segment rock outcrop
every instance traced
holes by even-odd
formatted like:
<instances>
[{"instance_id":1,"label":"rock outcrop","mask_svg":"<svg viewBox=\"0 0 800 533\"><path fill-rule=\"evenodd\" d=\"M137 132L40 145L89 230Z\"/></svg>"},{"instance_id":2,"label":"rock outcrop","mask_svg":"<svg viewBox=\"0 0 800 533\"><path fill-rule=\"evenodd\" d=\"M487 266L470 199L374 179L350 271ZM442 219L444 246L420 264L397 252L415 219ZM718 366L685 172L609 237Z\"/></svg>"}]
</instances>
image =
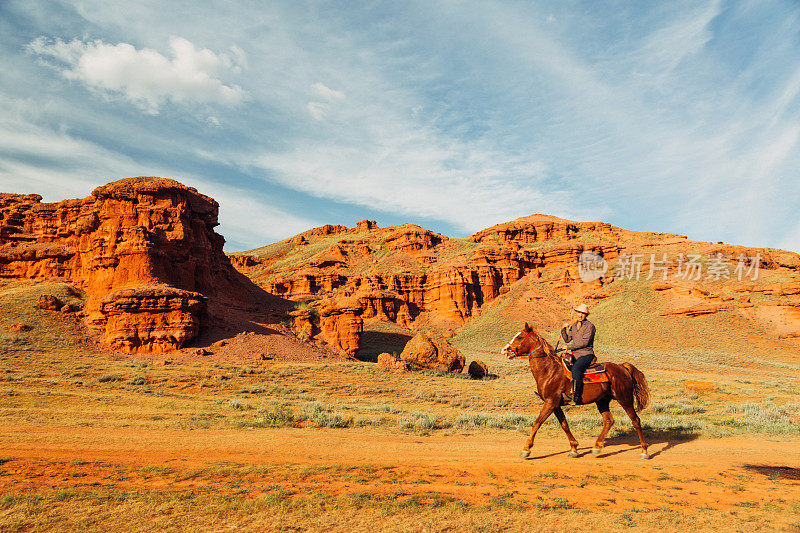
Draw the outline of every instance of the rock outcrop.
<instances>
[{"instance_id":1,"label":"rock outcrop","mask_svg":"<svg viewBox=\"0 0 800 533\"><path fill-rule=\"evenodd\" d=\"M800 256L791 252L691 241L680 235L630 231L600 222L576 222L545 215L534 215L481 230L467 239L452 239L410 223L381 229L372 221L361 221L353 228L332 225L316 228L266 248L251 251L253 259L233 258L238 268L271 293L289 299L309 302L315 306L329 299L350 301L348 313L333 313L327 318L324 332L313 333L351 354L359 321L389 321L408 329L424 326L453 330L482 315L520 282L561 300L560 308L550 301L547 313L562 314L578 301L604 302L613 300L623 285L615 281L640 278L662 303L657 312L679 321L730 309L741 314L752 302L758 306L750 314L769 327L770 312L786 323L780 333L788 335L790 327L799 320L786 310L791 298L800 294ZM710 291L706 278L687 280L679 275L679 258L686 262L691 254L705 256L704 267L708 269L718 255L732 262L729 280L738 257L747 257L743 267L752 270L754 257L760 257L760 267L777 275L775 283L752 283L746 275ZM587 256L604 270L587 280L581 258ZM781 308L769 310L763 300L765 295L781 299ZM531 305L512 295L512 315ZM669 277L657 263L664 255L670 256ZM748 293L734 302L730 290ZM635 264L624 270L625 261Z\"/></svg>"},{"instance_id":2,"label":"rock outcrop","mask_svg":"<svg viewBox=\"0 0 800 533\"><path fill-rule=\"evenodd\" d=\"M183 290L168 286L145 286L113 290L101 300L100 313L105 319L106 342L114 349L126 352L146 352L157 353L168 352L183 345L198 334L200 326L200 315L208 299L200 293Z\"/></svg>"},{"instance_id":3,"label":"rock outcrop","mask_svg":"<svg viewBox=\"0 0 800 533\"><path fill-rule=\"evenodd\" d=\"M360 340L363 329L362 308L356 299L328 299L316 303L313 307L309 305L294 310L289 313L293 320L293 329L304 340L313 344L321 344L350 357L354 357L360 348Z\"/></svg>"},{"instance_id":4,"label":"rock outcrop","mask_svg":"<svg viewBox=\"0 0 800 533\"><path fill-rule=\"evenodd\" d=\"M476 360L471 362L468 368L468 373L472 379L481 379L485 377L489 374L488 368L486 364L479 360Z\"/></svg>"},{"instance_id":5,"label":"rock outcrop","mask_svg":"<svg viewBox=\"0 0 800 533\"><path fill-rule=\"evenodd\" d=\"M409 370L409 366L407 362L395 356L388 353L380 353L377 359L377 364L380 369L388 372L399 373L407 372Z\"/></svg>"},{"instance_id":6,"label":"rock outcrop","mask_svg":"<svg viewBox=\"0 0 800 533\"><path fill-rule=\"evenodd\" d=\"M360 348L360 341L363 328L363 321L361 317L362 309L355 299L332 299L322 302L319 307L320 331L323 338L334 350L354 357Z\"/></svg>"},{"instance_id":7,"label":"rock outcrop","mask_svg":"<svg viewBox=\"0 0 800 533\"><path fill-rule=\"evenodd\" d=\"M399 358L418 367L442 372L461 373L465 363L465 357L456 349L444 341L434 339L420 332L408 341Z\"/></svg>"},{"instance_id":8,"label":"rock outcrop","mask_svg":"<svg viewBox=\"0 0 800 533\"><path fill-rule=\"evenodd\" d=\"M66 278L85 290L86 300L83 312L88 326L103 330L103 340L109 347L126 352L162 352L179 348L197 335L211 302L218 306L225 300L239 306L253 306L264 293L235 270L222 250L224 239L212 229L217 225L218 203L175 180L147 177L124 179L96 188L88 198L43 204L39 195L0 194L0 277L29 279L53 277Z\"/></svg>"},{"instance_id":9,"label":"rock outcrop","mask_svg":"<svg viewBox=\"0 0 800 533\"><path fill-rule=\"evenodd\" d=\"M38 298L37 305L38 309L54 311L61 309L63 307L63 303L55 296L49 295L43 295Z\"/></svg>"}]
</instances>

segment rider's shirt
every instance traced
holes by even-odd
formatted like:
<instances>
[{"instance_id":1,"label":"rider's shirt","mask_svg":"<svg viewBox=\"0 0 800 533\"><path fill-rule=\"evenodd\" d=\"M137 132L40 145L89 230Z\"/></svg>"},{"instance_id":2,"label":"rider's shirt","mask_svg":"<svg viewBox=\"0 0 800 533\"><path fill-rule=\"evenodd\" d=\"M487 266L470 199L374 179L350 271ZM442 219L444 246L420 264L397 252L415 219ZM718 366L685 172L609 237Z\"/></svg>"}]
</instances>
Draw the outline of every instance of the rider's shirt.
<instances>
[{"instance_id":1,"label":"rider's shirt","mask_svg":"<svg viewBox=\"0 0 800 533\"><path fill-rule=\"evenodd\" d=\"M585 318L582 322L575 322L568 328L562 328L561 335L563 339L567 344L567 348L571 350L576 359L582 356L589 355L594 355L593 345L595 334L595 326Z\"/></svg>"}]
</instances>

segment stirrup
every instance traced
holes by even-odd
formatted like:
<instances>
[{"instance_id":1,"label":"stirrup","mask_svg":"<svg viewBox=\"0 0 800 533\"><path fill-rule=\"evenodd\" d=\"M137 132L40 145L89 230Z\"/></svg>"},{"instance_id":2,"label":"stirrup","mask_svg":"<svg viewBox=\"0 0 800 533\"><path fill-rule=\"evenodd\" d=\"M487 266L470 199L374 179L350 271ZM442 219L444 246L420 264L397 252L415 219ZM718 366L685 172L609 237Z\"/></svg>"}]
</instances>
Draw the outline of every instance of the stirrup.
<instances>
[{"instance_id":1,"label":"stirrup","mask_svg":"<svg viewBox=\"0 0 800 533\"><path fill-rule=\"evenodd\" d=\"M562 393L562 405L574 405L574 402L572 394Z\"/></svg>"}]
</instances>

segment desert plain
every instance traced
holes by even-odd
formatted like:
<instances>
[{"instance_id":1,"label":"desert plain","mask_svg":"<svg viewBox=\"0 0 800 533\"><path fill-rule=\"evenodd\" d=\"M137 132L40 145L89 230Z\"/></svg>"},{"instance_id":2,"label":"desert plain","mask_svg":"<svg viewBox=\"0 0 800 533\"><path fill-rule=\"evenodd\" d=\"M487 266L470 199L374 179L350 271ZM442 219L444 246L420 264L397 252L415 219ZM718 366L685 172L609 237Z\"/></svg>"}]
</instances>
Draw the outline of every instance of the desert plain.
<instances>
[{"instance_id":1,"label":"desert plain","mask_svg":"<svg viewBox=\"0 0 800 533\"><path fill-rule=\"evenodd\" d=\"M136 178L98 187L89 198L45 205L31 195L3 195L0 240L0 530L223 530L428 531L679 530L800 531L800 258L792 252L692 241L682 236L627 231L607 224L574 222L536 214L456 240L411 224L383 229L366 220L352 227L327 226L254 250L224 255L213 200L172 180ZM578 458L568 458L569 444L554 417L540 429L528 460L518 456L541 405L526 360L504 358L499 349L528 322L555 345L560 326L577 302L588 302L598 335L595 346L600 361L631 362L647 376L651 399L640 414L649 446L649 459L640 458L637 438L625 413L612 402L615 424L599 456L589 452L602 423L594 405L566 407L566 417L580 445ZM403 357L405 346L419 334L453 350L459 365L429 369ZM581 279L582 253L591 251L613 265L604 277ZM676 271L679 258L691 256L703 270L697 277ZM468 366L478 359L489 372L470 377ZM641 271L627 270L624 261L639 257ZM398 363L392 369L377 362L383 354Z\"/></svg>"}]
</instances>

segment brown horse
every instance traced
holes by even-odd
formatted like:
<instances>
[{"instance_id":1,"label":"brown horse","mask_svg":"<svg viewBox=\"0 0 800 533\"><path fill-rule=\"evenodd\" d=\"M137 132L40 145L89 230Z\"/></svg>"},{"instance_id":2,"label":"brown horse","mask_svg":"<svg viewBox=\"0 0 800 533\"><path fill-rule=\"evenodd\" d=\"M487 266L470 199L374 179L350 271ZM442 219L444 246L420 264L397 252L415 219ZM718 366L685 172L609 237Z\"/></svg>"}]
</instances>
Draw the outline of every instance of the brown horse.
<instances>
[{"instance_id":1,"label":"brown horse","mask_svg":"<svg viewBox=\"0 0 800 533\"><path fill-rule=\"evenodd\" d=\"M530 368L537 385L537 393L543 399L544 404L533 426L531 436L527 441L521 454L523 458L528 458L536 434L541 425L553 412L567 436L571 448L570 457L578 457L578 443L571 432L562 408L563 403L562 394L571 390L571 381L564 371L561 361L554 348L540 336L526 323L524 327L501 351L510 358L528 357ZM617 400L630 418L640 440L642 458L649 458L646 444L637 412L645 408L649 400L649 389L644 375L630 363L617 364L611 363L603 363L611 382L585 384L582 399L584 404L595 403L603 419L603 428L594 445L591 453L598 455L603 447L606 436L614 421L609 408L612 399Z\"/></svg>"}]
</instances>

